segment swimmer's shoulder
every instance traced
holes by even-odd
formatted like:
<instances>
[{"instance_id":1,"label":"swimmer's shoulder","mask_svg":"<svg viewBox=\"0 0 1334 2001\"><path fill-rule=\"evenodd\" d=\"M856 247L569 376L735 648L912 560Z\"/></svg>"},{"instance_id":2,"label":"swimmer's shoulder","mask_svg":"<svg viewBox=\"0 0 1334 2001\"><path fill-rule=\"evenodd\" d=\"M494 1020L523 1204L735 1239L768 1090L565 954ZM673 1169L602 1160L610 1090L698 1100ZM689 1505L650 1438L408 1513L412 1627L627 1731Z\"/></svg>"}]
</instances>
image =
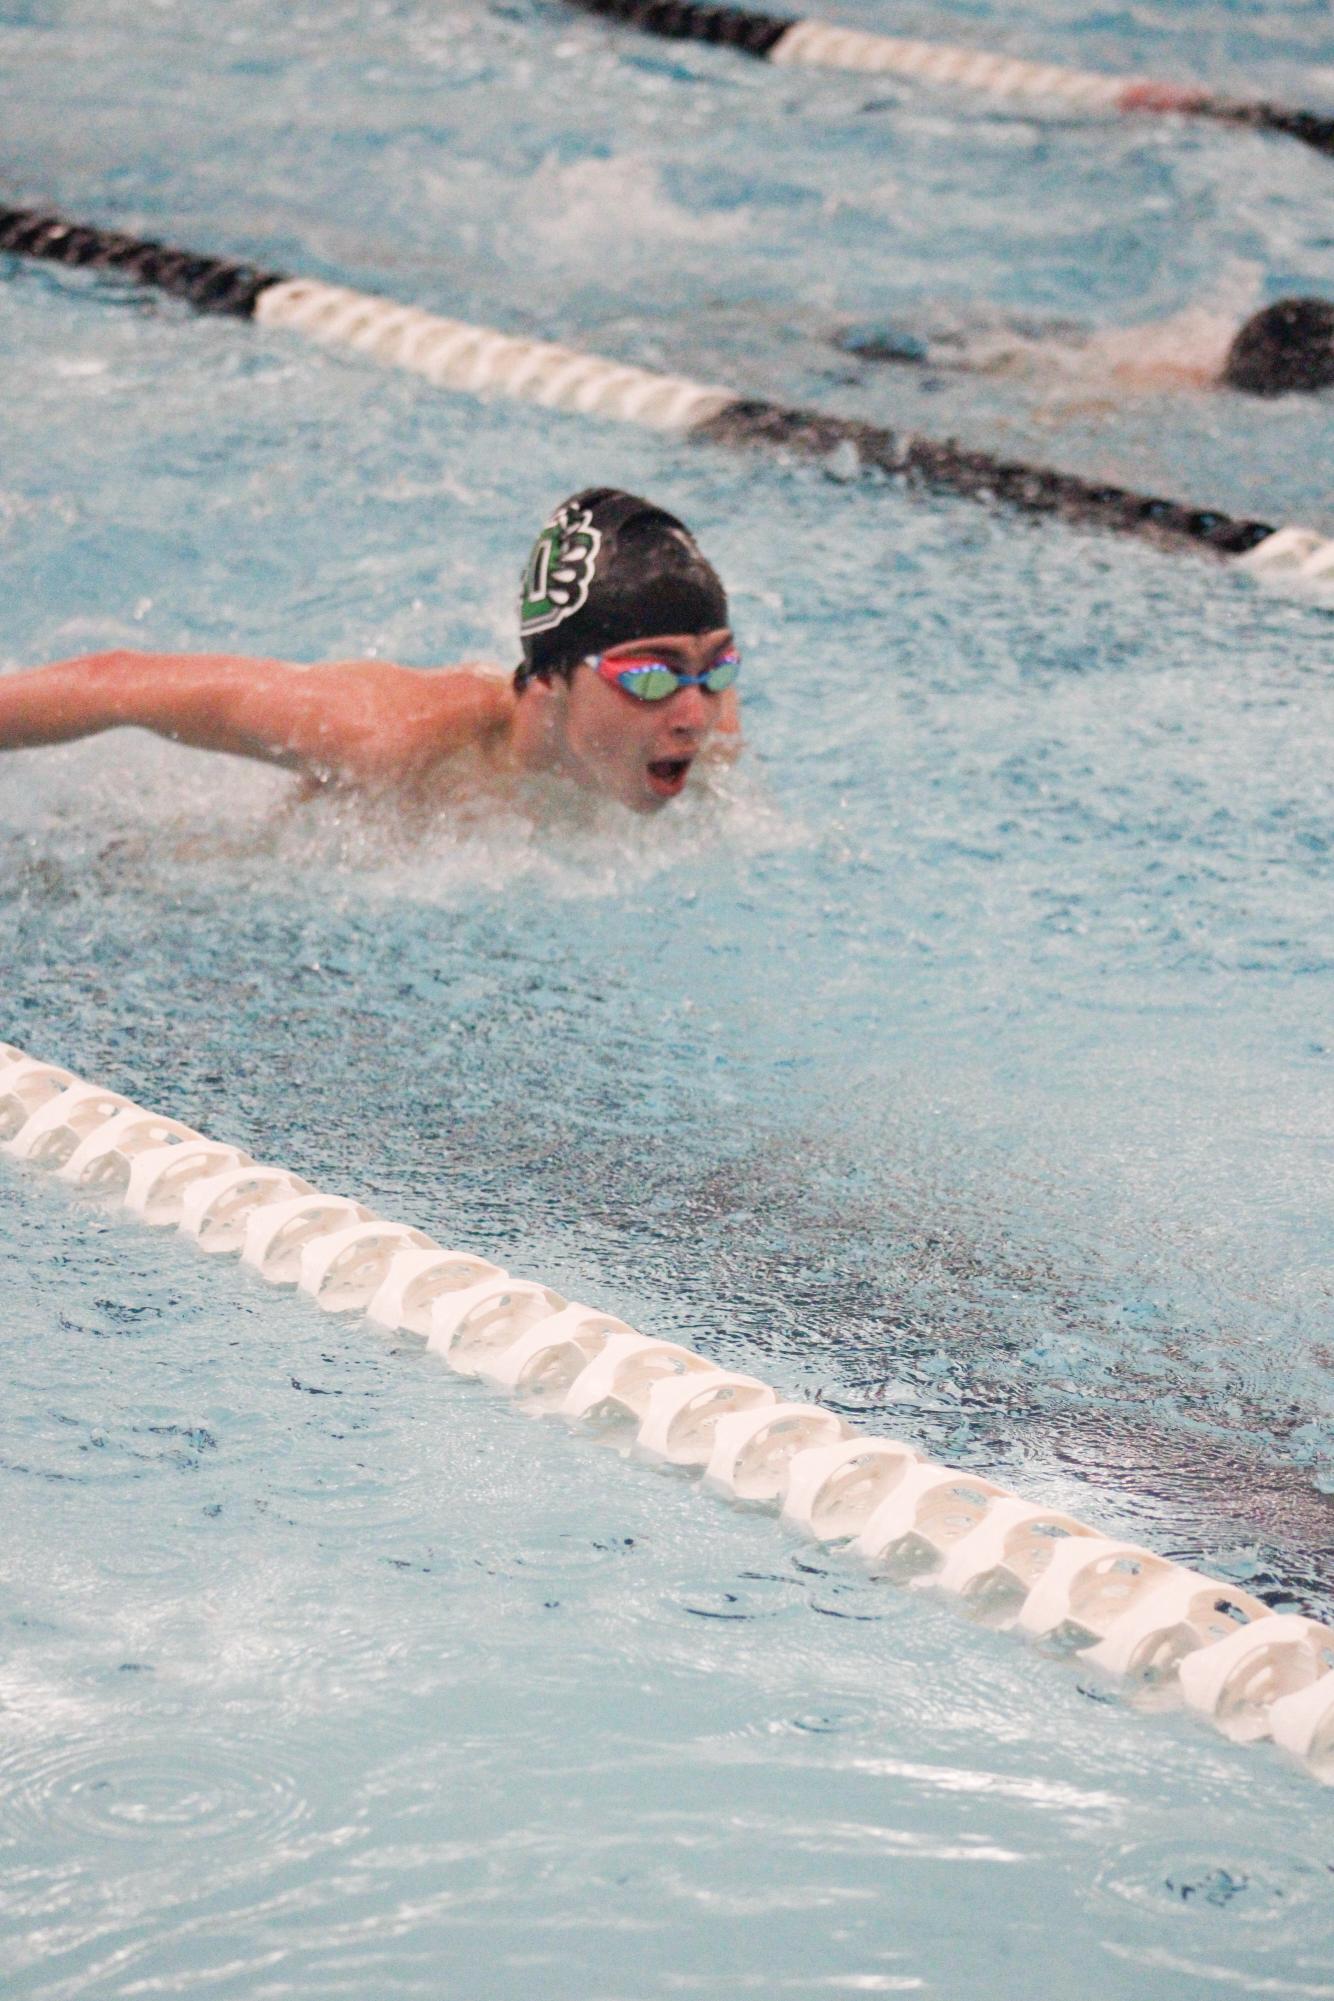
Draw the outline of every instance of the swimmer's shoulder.
<instances>
[{"instance_id":1,"label":"swimmer's shoulder","mask_svg":"<svg viewBox=\"0 0 1334 2001\"><path fill-rule=\"evenodd\" d=\"M491 662L467 661L420 672L419 699L411 704L421 730L422 749L442 757L471 746L484 750L507 737L517 703L512 673Z\"/></svg>"},{"instance_id":2,"label":"swimmer's shoulder","mask_svg":"<svg viewBox=\"0 0 1334 2001\"><path fill-rule=\"evenodd\" d=\"M408 667L381 661L334 663L328 670L316 670L314 692L336 693L332 713L324 699L319 758L311 761L323 781L381 785L417 781L473 750L489 760L507 743L517 705L511 676L489 663L470 661L436 668ZM338 677L332 686L325 676Z\"/></svg>"}]
</instances>

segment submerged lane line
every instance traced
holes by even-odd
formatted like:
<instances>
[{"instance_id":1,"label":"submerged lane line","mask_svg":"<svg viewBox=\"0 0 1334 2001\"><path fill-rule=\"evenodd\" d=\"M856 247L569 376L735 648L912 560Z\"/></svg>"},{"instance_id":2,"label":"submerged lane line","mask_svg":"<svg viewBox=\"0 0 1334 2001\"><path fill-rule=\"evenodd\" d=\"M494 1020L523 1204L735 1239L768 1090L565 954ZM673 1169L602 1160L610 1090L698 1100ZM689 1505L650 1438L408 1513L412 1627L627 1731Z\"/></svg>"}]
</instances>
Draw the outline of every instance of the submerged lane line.
<instances>
[{"instance_id":1,"label":"submerged lane line","mask_svg":"<svg viewBox=\"0 0 1334 2001\"><path fill-rule=\"evenodd\" d=\"M1182 86L1152 79L1095 73L997 54L979 49L871 33L811 18L778 16L702 0L569 0L582 11L666 37L728 46L778 65L803 65L906 78L1011 99L1047 100L1055 109L1190 115L1292 137L1334 158L1334 116L1281 106L1267 101L1232 99L1197 85Z\"/></svg>"},{"instance_id":2,"label":"submerged lane line","mask_svg":"<svg viewBox=\"0 0 1334 2001\"><path fill-rule=\"evenodd\" d=\"M1334 588L1334 540L1302 526L1278 527L1090 481L1069 473L843 417L746 397L732 390L611 361L554 343L515 337L323 281L293 278L68 221L54 212L0 207L0 251L118 275L181 297L200 311L232 315L354 351L422 376L437 386L476 395L496 393L579 414L631 423L714 444L847 460L850 471L863 470L1035 515L1132 534L1166 546L1198 549L1231 558L1260 576Z\"/></svg>"},{"instance_id":3,"label":"submerged lane line","mask_svg":"<svg viewBox=\"0 0 1334 2001\"><path fill-rule=\"evenodd\" d=\"M821 1543L846 1543L880 1578L950 1592L987 1620L1061 1647L1103 1674L1178 1696L1239 1743L1269 1738L1334 1781L1334 1629L1307 1618L1275 1612L1252 1595L962 1471L926 1459L905 1441L861 1433L824 1405L783 1401L765 1384L675 1343L644 1335L616 1317L384 1219L353 1199L317 1192L309 1183L7 1044L0 1044L0 1152L88 1194L118 1200L147 1226L179 1228L207 1254L235 1254L269 1284L293 1285L324 1311L359 1312L384 1329L418 1335L448 1367L575 1425L615 1435L647 1462L700 1476L700 1488L743 1505L779 1510L788 1530Z\"/></svg>"}]
</instances>

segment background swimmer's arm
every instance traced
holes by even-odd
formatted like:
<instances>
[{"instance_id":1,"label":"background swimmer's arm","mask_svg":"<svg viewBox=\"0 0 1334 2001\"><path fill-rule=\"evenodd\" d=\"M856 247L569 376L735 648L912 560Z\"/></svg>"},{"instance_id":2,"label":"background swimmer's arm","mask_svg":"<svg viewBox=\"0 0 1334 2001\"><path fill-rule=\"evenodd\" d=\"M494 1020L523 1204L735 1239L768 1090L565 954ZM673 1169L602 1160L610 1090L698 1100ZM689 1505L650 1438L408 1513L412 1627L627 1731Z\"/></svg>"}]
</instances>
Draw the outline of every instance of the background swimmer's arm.
<instances>
[{"instance_id":1,"label":"background swimmer's arm","mask_svg":"<svg viewBox=\"0 0 1334 2001\"><path fill-rule=\"evenodd\" d=\"M117 651L77 658L21 674L0 676L0 749L56 743L122 726L139 726L190 746L242 755L302 772L313 778L387 783L420 775L454 752L503 734L513 699L507 683L465 670L432 673L371 661L308 665L222 655L159 655Z\"/></svg>"}]
</instances>

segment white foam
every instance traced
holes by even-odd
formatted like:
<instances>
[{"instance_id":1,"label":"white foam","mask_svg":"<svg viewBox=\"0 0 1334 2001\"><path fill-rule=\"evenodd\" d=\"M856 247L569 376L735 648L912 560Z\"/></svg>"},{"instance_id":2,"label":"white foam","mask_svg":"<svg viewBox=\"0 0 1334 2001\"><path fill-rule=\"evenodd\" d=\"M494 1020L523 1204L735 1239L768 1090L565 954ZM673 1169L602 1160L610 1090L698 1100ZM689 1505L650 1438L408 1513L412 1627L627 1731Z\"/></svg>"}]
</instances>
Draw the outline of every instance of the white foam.
<instances>
[{"instance_id":1,"label":"white foam","mask_svg":"<svg viewBox=\"0 0 1334 2001\"><path fill-rule=\"evenodd\" d=\"M639 154L607 158L585 158L563 165L548 157L515 203L515 219L535 260L542 265L587 268L591 276L604 277L608 252L619 262L638 248L651 259L665 242L724 245L741 241L750 223L744 209L726 211L693 209L665 192L661 170Z\"/></svg>"}]
</instances>

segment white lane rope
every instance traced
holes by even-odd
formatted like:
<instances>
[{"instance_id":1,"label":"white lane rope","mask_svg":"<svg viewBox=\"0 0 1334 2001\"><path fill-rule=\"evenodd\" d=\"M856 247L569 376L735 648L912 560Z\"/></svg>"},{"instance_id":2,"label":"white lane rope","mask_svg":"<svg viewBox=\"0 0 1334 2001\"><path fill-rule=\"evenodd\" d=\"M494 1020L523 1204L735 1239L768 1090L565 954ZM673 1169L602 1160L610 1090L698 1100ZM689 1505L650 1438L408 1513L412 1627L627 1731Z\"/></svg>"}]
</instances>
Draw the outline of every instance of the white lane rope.
<instances>
[{"instance_id":1,"label":"white lane rope","mask_svg":"<svg viewBox=\"0 0 1334 2001\"><path fill-rule=\"evenodd\" d=\"M253 317L263 326L296 332L331 346L344 345L379 362L420 374L435 386L477 395L499 394L571 412L686 434L714 426L726 442L731 411L747 407L735 391L618 363L552 343L512 337L319 281L290 279L259 293ZM1316 587L1334 586L1334 540L1302 526L1271 531L1233 561L1257 576ZM775 417L793 419L788 438L775 426L776 442L800 444L800 413L774 412ZM912 441L906 441L895 451L898 470L913 471ZM991 467L994 472L1032 475L1035 468ZM961 465L975 455L956 453ZM942 483L951 484L946 464Z\"/></svg>"},{"instance_id":2,"label":"white lane rope","mask_svg":"<svg viewBox=\"0 0 1334 2001\"><path fill-rule=\"evenodd\" d=\"M925 1459L908 1441L860 1433L827 1407L779 1399L768 1385L677 1344L642 1334L614 1316L376 1215L354 1199L320 1193L303 1180L7 1045L0 1043L0 1152L88 1194L120 1202L149 1227L176 1227L210 1255L235 1254L266 1283L294 1286L323 1311L363 1314L378 1326L419 1336L446 1367L602 1435L618 1431L642 1460L695 1473L704 1492L778 1513L789 1530L819 1542L845 1544L881 1578L949 1593L994 1624L1058 1645L1098 1671L1175 1696L1238 1742L1270 1739L1327 1781L1334 1780L1334 1628L1301 1616L1276 1613L1251 1594L1007 1491L983 1477Z\"/></svg>"},{"instance_id":3,"label":"white lane rope","mask_svg":"<svg viewBox=\"0 0 1334 2001\"><path fill-rule=\"evenodd\" d=\"M1030 97L1093 110L1118 109L1130 80L993 54L988 52L867 32L812 20L797 20L772 48L768 59L775 64L829 67L871 74L890 74L1009 98Z\"/></svg>"},{"instance_id":4,"label":"white lane rope","mask_svg":"<svg viewBox=\"0 0 1334 2001\"><path fill-rule=\"evenodd\" d=\"M707 0L571 0L582 11L667 38L721 45L775 64L813 66L870 75L888 75L944 87L1082 112L1195 116L1292 137L1327 156L1334 156L1334 115L1276 104L1262 99L1234 99L1197 84L1181 85L1144 77L1108 75L967 47L863 31L820 20L775 15Z\"/></svg>"},{"instance_id":5,"label":"white lane rope","mask_svg":"<svg viewBox=\"0 0 1334 2001\"><path fill-rule=\"evenodd\" d=\"M260 325L294 331L331 346L346 346L386 364L417 373L436 386L472 394L495 393L585 415L595 415L666 431L684 432L715 417L735 399L734 392L614 362L553 343L515 337L390 302L371 295L317 281L296 279L275 284L259 294L253 317Z\"/></svg>"},{"instance_id":6,"label":"white lane rope","mask_svg":"<svg viewBox=\"0 0 1334 2001\"><path fill-rule=\"evenodd\" d=\"M613 361L556 343L512 336L338 285L291 277L76 223L48 211L0 208L0 251L119 275L184 298L200 311L233 315L413 372L438 387L478 396L501 395L584 416L627 423L731 448L753 448L851 463L858 469L1042 516L1139 535L1160 544L1206 551L1323 602L1334 589L1334 540L1306 527L1281 527L1100 483L1066 472L852 419L747 398L736 391Z\"/></svg>"}]
</instances>

